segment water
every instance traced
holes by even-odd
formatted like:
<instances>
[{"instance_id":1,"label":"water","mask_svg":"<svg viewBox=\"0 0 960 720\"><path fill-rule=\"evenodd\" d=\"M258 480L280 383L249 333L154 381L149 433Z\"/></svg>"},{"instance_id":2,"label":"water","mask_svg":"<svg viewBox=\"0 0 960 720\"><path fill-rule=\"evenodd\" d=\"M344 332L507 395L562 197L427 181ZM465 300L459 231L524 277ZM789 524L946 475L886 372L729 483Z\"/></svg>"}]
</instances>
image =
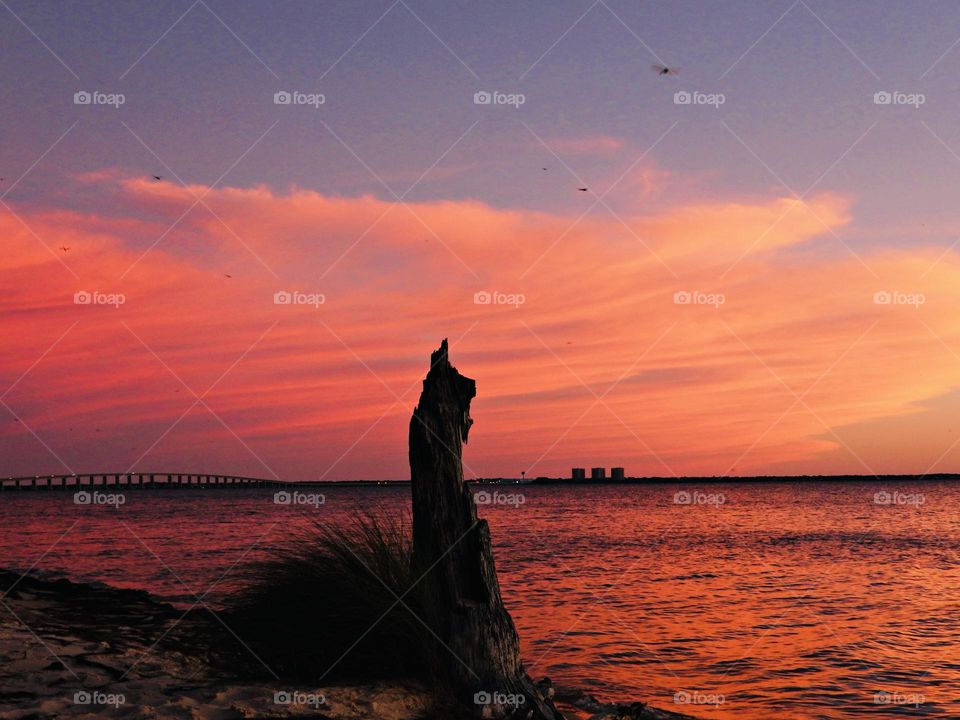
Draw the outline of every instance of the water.
<instances>
[{"instance_id":1,"label":"water","mask_svg":"<svg viewBox=\"0 0 960 720\"><path fill-rule=\"evenodd\" d=\"M960 611L960 486L934 482L908 484L806 482L716 485L689 488L691 504L676 504L678 486L504 487L502 493L523 493L523 504L484 505L480 512L490 522L503 594L521 635L525 662L532 675L583 688L605 699L638 699L705 718L828 719L911 716L960 718L960 654L956 640ZM268 490L132 491L121 508L75 506L67 493L5 493L0 499L0 565L62 573L74 578L147 589L168 600L187 605L212 586L210 601L237 587L237 568L310 516L335 525L366 508L407 508L409 488L325 488L326 503L317 508L275 505ZM675 699L707 704L675 706Z\"/></svg>"}]
</instances>

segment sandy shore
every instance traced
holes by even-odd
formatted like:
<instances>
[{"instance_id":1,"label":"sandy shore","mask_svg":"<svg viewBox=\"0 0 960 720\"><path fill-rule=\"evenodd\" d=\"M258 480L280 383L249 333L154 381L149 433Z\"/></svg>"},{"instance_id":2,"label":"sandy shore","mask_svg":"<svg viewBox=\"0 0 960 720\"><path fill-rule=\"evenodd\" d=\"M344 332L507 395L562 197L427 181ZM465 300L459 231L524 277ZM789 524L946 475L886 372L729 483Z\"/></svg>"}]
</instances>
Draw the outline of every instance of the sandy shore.
<instances>
[{"instance_id":1,"label":"sandy shore","mask_svg":"<svg viewBox=\"0 0 960 720\"><path fill-rule=\"evenodd\" d=\"M428 689L413 683L380 683L310 687L274 682L249 682L218 669L232 665L200 638L209 637L210 612L185 614L143 592L18 575L0 570L0 592L5 593L0 606L0 720L71 717L80 718L100 717L217 720L240 718L307 717L333 720L450 718L463 717L462 712L438 705ZM584 694L558 688L558 705L568 718L634 718L642 720L675 720L687 717L634 704L630 706L605 705Z\"/></svg>"}]
</instances>

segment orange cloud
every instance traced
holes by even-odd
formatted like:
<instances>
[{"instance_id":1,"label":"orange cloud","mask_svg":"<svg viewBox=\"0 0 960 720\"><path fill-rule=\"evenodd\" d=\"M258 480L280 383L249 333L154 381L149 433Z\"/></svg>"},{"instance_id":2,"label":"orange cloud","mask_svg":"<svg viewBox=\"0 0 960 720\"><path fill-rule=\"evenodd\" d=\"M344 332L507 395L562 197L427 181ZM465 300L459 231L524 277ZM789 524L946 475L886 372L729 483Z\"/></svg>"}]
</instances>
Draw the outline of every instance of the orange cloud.
<instances>
[{"instance_id":1,"label":"orange cloud","mask_svg":"<svg viewBox=\"0 0 960 720\"><path fill-rule=\"evenodd\" d=\"M388 203L373 197L337 198L297 189L280 195L265 187L206 189L106 176L99 182L115 201L115 217L20 208L0 214L5 251L0 259L6 343L0 355L11 418L0 423L0 442L10 473L173 468L296 478L404 478L406 429L429 352L447 335L455 364L478 380L477 423L466 457L469 475L565 474L571 465L624 465L631 474L759 473L764 471L883 472L889 459L846 431L886 419L910 420L918 404L945 395L956 385L960 348L955 312L960 276L958 257L935 247L851 255L835 237L852 218L851 199L836 196L682 206L658 215L612 214L601 206L582 217L492 208L477 202ZM77 291L124 297L122 305L74 304ZM925 445L909 461L920 472L937 459ZM299 293L300 303L274 304L277 292ZM960 459L947 454L938 470Z\"/></svg>"}]
</instances>

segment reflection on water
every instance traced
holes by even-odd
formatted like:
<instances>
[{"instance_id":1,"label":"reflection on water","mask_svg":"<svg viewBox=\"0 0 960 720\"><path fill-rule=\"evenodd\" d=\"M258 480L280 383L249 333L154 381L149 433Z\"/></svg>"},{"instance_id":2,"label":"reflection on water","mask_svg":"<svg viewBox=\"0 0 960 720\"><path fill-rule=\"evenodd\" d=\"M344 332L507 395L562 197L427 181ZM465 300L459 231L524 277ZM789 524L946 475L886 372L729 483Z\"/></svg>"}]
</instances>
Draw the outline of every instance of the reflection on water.
<instances>
[{"instance_id":1,"label":"reflection on water","mask_svg":"<svg viewBox=\"0 0 960 720\"><path fill-rule=\"evenodd\" d=\"M522 636L524 659L532 675L583 688L607 699L638 699L681 710L704 718L755 718L960 717L960 653L956 644L960 614L960 487L936 482L895 485L815 482L719 485L690 488L662 485L611 487L510 487L502 491L522 494L523 502L491 502L480 507L491 526L502 590ZM189 604L226 573L209 597L214 599L243 581L239 570L274 540L312 517L335 525L368 508L407 508L409 489L405 488L326 488L324 505L274 505L272 492L263 490L133 491L120 508L77 506L66 493L5 493L0 499L0 565L22 569L30 567L125 587L143 587L171 601Z\"/></svg>"}]
</instances>

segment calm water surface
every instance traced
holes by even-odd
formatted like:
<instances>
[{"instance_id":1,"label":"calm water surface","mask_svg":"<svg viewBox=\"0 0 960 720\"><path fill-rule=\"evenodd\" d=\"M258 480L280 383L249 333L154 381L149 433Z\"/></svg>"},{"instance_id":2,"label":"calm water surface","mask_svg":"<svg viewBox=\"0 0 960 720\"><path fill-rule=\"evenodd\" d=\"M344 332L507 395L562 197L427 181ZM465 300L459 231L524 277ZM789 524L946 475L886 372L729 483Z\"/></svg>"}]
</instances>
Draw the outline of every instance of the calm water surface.
<instances>
[{"instance_id":1,"label":"calm water surface","mask_svg":"<svg viewBox=\"0 0 960 720\"><path fill-rule=\"evenodd\" d=\"M502 590L522 636L524 659L532 675L580 687L606 699L639 699L671 709L676 700L699 702L676 708L705 719L842 719L862 716L960 718L960 485L926 482L898 485L812 482L687 486L689 504L674 502L680 486L574 487L504 487L500 493L523 493L523 504L481 506L491 526ZM218 581L210 599L237 586L237 569L308 516L336 525L363 509L407 507L409 488L324 488L326 502L316 509L273 504L272 490L131 491L121 508L76 506L68 493L4 493L0 498L0 565L66 574L73 578L147 589L169 601L188 604Z\"/></svg>"}]
</instances>

